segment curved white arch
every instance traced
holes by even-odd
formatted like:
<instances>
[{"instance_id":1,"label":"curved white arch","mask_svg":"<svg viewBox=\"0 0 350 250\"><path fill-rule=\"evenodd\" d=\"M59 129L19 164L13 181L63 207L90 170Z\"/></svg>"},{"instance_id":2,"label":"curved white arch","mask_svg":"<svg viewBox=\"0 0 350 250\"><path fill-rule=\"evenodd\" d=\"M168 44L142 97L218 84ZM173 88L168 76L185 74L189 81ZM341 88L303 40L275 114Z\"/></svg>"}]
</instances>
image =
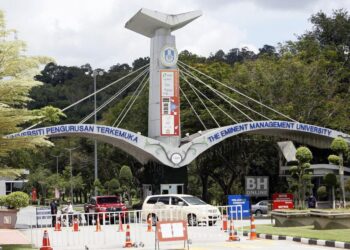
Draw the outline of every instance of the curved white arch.
<instances>
[{"instance_id":1,"label":"curved white arch","mask_svg":"<svg viewBox=\"0 0 350 250\"><path fill-rule=\"evenodd\" d=\"M136 158L140 163L146 163L151 160L159 162L166 165L173 165L169 159L167 152L171 151L168 145L165 144L158 141L144 136L139 133L135 133L127 130L109 126L89 124L66 124L62 125L59 125L34 129L21 131L21 132L8 135L5 137L10 138L32 136L60 137L63 136L77 136L95 139L111 144L115 146Z\"/></svg>"},{"instance_id":2,"label":"curved white arch","mask_svg":"<svg viewBox=\"0 0 350 250\"><path fill-rule=\"evenodd\" d=\"M209 148L222 141L233 136L244 133L264 135L271 136L275 136L320 148L329 148L333 139L340 136L344 138L350 143L350 135L331 129L313 125L296 122L273 120L269 120L267 121L259 121L240 123L218 128L205 131L198 134L187 140L188 142L181 146L183 152L187 152L180 165L185 166L191 162L199 155Z\"/></svg>"},{"instance_id":3,"label":"curved white arch","mask_svg":"<svg viewBox=\"0 0 350 250\"><path fill-rule=\"evenodd\" d=\"M328 148L335 137L343 137L349 142L350 135L334 130L318 126L295 122L270 120L272 121L260 121L241 123L204 131L183 139L183 145L180 147L173 147L161 142L127 130L103 125L85 124L69 124L46 127L23 131L6 136L7 138L11 138L29 136L46 136L50 137L65 136L80 136L99 140L113 145L131 155L144 164L151 160L160 162L162 164L176 168L186 166L207 149L228 138L243 133L276 136L320 148Z\"/></svg>"}]
</instances>

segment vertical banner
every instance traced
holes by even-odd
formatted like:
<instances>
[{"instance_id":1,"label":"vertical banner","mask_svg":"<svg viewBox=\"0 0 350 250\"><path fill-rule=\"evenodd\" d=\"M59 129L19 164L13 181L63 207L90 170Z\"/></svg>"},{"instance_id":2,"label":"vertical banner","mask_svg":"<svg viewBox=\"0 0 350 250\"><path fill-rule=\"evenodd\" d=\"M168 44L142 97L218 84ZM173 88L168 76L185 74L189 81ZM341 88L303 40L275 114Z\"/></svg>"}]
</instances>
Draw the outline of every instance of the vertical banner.
<instances>
[{"instance_id":1,"label":"vertical banner","mask_svg":"<svg viewBox=\"0 0 350 250\"><path fill-rule=\"evenodd\" d=\"M179 74L178 70L172 70L160 70L160 123L161 121L160 128L160 136L178 136L180 129L180 123L179 90Z\"/></svg>"},{"instance_id":2,"label":"vertical banner","mask_svg":"<svg viewBox=\"0 0 350 250\"><path fill-rule=\"evenodd\" d=\"M37 200L37 193L36 188L32 188L31 196L32 198L32 202L36 202Z\"/></svg>"}]
</instances>

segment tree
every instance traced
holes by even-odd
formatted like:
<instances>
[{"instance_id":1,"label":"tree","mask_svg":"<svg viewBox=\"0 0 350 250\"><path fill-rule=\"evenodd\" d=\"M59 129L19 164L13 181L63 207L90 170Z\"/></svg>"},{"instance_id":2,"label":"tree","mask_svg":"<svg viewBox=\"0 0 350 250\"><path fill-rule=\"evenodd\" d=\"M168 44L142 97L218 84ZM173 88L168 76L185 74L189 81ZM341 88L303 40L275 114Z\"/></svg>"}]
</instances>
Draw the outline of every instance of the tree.
<instances>
[{"instance_id":1,"label":"tree","mask_svg":"<svg viewBox=\"0 0 350 250\"><path fill-rule=\"evenodd\" d=\"M311 177L310 172L311 174L310 166L311 168L310 162L313 158L312 153L307 147L299 147L296 152L296 158L298 162L298 166L292 166L290 169L292 181L292 184L295 188L297 192L297 200L298 208L300 209L304 209L305 207L305 200L306 188L312 186L311 181Z\"/></svg>"},{"instance_id":2,"label":"tree","mask_svg":"<svg viewBox=\"0 0 350 250\"><path fill-rule=\"evenodd\" d=\"M317 190L317 195L319 199L322 199L327 197L327 187L325 186L320 186Z\"/></svg>"},{"instance_id":3,"label":"tree","mask_svg":"<svg viewBox=\"0 0 350 250\"><path fill-rule=\"evenodd\" d=\"M337 179L335 174L331 173L328 173L328 174L324 176L324 182L327 187L331 188L332 196L332 207L334 210L335 206L335 193L334 189L337 183Z\"/></svg>"},{"instance_id":4,"label":"tree","mask_svg":"<svg viewBox=\"0 0 350 250\"><path fill-rule=\"evenodd\" d=\"M100 194L104 194L105 192L105 190L102 184L99 179L96 179L94 182L93 186L96 188L97 188L97 192Z\"/></svg>"},{"instance_id":5,"label":"tree","mask_svg":"<svg viewBox=\"0 0 350 250\"><path fill-rule=\"evenodd\" d=\"M24 54L26 46L24 42L15 38L11 38L12 36L16 37L16 30L7 30L3 12L0 10L0 56L1 60L0 77L0 156L6 155L14 149L23 148L33 148L38 145L43 146L50 146L53 144L41 137L8 139L3 138L4 135L11 133L18 132L21 125L28 125L32 122L36 122L40 119L46 118L50 120L52 117L56 121L64 114L54 107L48 107L34 112L26 109L26 104L31 100L28 96L30 90L35 86L40 85L40 82L34 80L34 77L38 72L41 65L52 60L46 57L27 56Z\"/></svg>"},{"instance_id":6,"label":"tree","mask_svg":"<svg viewBox=\"0 0 350 250\"><path fill-rule=\"evenodd\" d=\"M341 187L342 200L343 206L346 207L346 203L344 177L344 156L346 156L349 151L349 147L347 142L342 138L338 137L333 140L331 144L331 149L338 154L338 157L334 155L330 155L328 159L332 162L330 163L337 164L338 162L339 169L340 189Z\"/></svg>"},{"instance_id":7,"label":"tree","mask_svg":"<svg viewBox=\"0 0 350 250\"><path fill-rule=\"evenodd\" d=\"M133 176L131 170L129 166L124 165L124 166L121 167L119 177L121 186L123 190L127 192L128 199L130 207L132 205L131 190L131 189L133 185Z\"/></svg>"},{"instance_id":8,"label":"tree","mask_svg":"<svg viewBox=\"0 0 350 250\"><path fill-rule=\"evenodd\" d=\"M345 184L345 190L348 192L350 192L350 179L348 179Z\"/></svg>"},{"instance_id":9,"label":"tree","mask_svg":"<svg viewBox=\"0 0 350 250\"><path fill-rule=\"evenodd\" d=\"M107 191L107 193L113 195L114 193L114 195L120 192L120 181L119 183L118 179L114 178L109 181L108 180L105 184L105 187Z\"/></svg>"}]
</instances>

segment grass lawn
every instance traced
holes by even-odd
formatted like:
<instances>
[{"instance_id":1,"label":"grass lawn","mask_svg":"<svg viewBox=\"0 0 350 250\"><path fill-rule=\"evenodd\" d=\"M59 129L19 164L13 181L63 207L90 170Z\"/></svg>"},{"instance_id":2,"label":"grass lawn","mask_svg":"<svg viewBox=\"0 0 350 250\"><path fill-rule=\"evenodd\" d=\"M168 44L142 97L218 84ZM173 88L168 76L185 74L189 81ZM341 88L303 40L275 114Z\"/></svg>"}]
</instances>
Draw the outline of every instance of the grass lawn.
<instances>
[{"instance_id":1,"label":"grass lawn","mask_svg":"<svg viewBox=\"0 0 350 250\"><path fill-rule=\"evenodd\" d=\"M2 245L1 248L2 246L2 250L29 250L38 249L36 248L32 248L31 245Z\"/></svg>"},{"instance_id":2,"label":"grass lawn","mask_svg":"<svg viewBox=\"0 0 350 250\"><path fill-rule=\"evenodd\" d=\"M256 225L257 233L270 234L275 235L279 235L299 237L318 239L327 240L332 240L346 242L350 242L350 229L343 229L321 230L317 230L313 229L313 226L297 227L275 227L272 225Z\"/></svg>"}]
</instances>

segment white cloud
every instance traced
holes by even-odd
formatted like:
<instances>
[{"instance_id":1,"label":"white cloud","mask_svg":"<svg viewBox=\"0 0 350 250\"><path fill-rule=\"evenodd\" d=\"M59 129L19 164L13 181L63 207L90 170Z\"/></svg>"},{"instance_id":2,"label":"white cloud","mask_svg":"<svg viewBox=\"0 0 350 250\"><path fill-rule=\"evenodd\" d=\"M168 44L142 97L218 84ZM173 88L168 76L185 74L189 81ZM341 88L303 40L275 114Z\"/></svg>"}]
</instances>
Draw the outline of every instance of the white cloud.
<instances>
[{"instance_id":1,"label":"white cloud","mask_svg":"<svg viewBox=\"0 0 350 250\"><path fill-rule=\"evenodd\" d=\"M203 10L204 15L175 33L179 50L187 49L195 53L206 56L211 52L215 53L219 49L226 51L235 47L242 47L246 45L256 51L265 44L275 45L280 42L295 38L295 34L301 34L311 27L307 19L314 13L320 10L330 13L334 9L345 8L350 9L350 1L334 0L312 0L308 1L298 0L291 1L269 0L189 0L184 4L174 0L150 0L146 1L132 0L125 1L111 0L98 1L94 0L36 0L32 1L24 0L3 0L1 9L5 10L8 27L18 29L20 38L28 43L28 52L33 55L46 55L55 58L59 64L79 66L86 63L90 63L94 67L108 68L117 63L131 63L135 58L149 56L149 39L124 28L125 23L142 7L158 10L167 13L180 13L197 9Z\"/></svg>"}]
</instances>

